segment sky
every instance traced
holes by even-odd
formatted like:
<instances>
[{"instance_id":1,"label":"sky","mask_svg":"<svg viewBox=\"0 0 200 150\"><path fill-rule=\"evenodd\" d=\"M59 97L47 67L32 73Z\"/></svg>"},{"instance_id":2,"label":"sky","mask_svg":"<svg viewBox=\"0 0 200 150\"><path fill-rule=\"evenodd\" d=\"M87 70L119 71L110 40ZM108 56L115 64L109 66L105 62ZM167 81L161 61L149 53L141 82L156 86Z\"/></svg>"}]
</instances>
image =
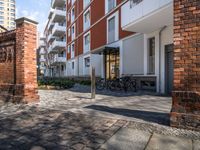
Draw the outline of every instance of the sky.
<instances>
[{"instance_id":1,"label":"sky","mask_svg":"<svg viewBox=\"0 0 200 150\"><path fill-rule=\"evenodd\" d=\"M41 34L43 33L48 17L48 13L49 14L51 0L16 0L16 18L25 17L27 17L36 21L40 24L38 24L38 29Z\"/></svg>"}]
</instances>

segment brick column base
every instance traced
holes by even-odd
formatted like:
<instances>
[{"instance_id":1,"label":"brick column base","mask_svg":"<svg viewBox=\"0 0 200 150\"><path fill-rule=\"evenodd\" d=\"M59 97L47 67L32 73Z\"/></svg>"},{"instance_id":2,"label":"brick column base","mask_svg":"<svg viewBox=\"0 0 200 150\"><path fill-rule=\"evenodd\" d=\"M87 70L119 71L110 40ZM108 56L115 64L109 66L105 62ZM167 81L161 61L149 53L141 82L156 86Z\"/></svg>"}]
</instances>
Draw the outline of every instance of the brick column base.
<instances>
[{"instance_id":1,"label":"brick column base","mask_svg":"<svg viewBox=\"0 0 200 150\"><path fill-rule=\"evenodd\" d=\"M171 113L170 124L172 127L176 127L189 129L194 130L199 130L200 132L200 93L196 92L192 92L186 91L187 92L179 91L180 92L176 91L178 92L173 92L173 104Z\"/></svg>"}]
</instances>

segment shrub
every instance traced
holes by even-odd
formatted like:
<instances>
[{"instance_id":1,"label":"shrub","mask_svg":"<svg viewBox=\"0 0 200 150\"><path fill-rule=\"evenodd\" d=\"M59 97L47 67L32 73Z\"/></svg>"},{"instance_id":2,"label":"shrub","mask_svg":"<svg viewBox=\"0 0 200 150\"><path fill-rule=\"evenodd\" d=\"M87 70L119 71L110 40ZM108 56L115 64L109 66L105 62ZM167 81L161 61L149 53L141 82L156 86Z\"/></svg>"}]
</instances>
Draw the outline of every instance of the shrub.
<instances>
[{"instance_id":1,"label":"shrub","mask_svg":"<svg viewBox=\"0 0 200 150\"><path fill-rule=\"evenodd\" d=\"M53 78L45 77L45 78L38 80L38 85L41 86L52 86L59 87L65 89L72 88L74 86L75 82L71 80L63 78Z\"/></svg>"}]
</instances>

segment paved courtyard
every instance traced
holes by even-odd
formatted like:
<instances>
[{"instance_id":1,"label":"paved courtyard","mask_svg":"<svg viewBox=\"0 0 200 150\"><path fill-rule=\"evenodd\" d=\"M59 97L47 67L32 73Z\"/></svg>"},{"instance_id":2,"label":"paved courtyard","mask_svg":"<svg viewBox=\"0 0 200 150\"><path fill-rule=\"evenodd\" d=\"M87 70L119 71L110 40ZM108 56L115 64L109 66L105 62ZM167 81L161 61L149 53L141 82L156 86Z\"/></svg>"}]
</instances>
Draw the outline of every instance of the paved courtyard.
<instances>
[{"instance_id":1,"label":"paved courtyard","mask_svg":"<svg viewBox=\"0 0 200 150\"><path fill-rule=\"evenodd\" d=\"M183 150L200 150L200 132L178 129L169 127L169 114L171 106L171 98L168 97L154 96L148 94L132 93L114 93L106 91L98 92L95 100L90 99L90 91L89 87L83 86L76 86L72 89L63 91L49 90L43 90L39 91L41 98L40 102L38 103L26 105L19 104L15 105L11 104L3 104L0 108L0 150L40 150L44 149L49 150L89 150L93 149L110 150L142 150L146 149L151 150L159 149L174 150L178 149Z\"/></svg>"}]
</instances>

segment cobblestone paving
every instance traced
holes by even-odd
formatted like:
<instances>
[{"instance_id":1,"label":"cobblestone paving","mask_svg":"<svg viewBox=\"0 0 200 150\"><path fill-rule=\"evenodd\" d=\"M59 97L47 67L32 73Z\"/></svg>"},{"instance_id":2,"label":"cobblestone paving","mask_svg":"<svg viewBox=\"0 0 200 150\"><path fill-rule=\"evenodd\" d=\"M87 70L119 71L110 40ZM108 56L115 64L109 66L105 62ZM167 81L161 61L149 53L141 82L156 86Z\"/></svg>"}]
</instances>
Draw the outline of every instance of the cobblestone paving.
<instances>
[{"instance_id":1,"label":"cobblestone paving","mask_svg":"<svg viewBox=\"0 0 200 150\"><path fill-rule=\"evenodd\" d=\"M151 134L158 134L190 139L193 141L200 139L200 132L198 132L187 130L182 130L170 127L166 124L171 105L171 101L170 98L165 97L135 94L135 96L131 93L121 94L123 93L118 93L115 95L104 91L97 94L97 98L91 101L88 87L81 86L65 91L40 91L41 100L39 103L28 105L19 104L15 105L9 103L0 105L0 150L31 150L42 150L42 148L48 150L66 150L70 149L75 150L82 150L101 149L101 146L113 136L117 132L122 128L145 131ZM196 142L197 149L200 142Z\"/></svg>"}]
</instances>

